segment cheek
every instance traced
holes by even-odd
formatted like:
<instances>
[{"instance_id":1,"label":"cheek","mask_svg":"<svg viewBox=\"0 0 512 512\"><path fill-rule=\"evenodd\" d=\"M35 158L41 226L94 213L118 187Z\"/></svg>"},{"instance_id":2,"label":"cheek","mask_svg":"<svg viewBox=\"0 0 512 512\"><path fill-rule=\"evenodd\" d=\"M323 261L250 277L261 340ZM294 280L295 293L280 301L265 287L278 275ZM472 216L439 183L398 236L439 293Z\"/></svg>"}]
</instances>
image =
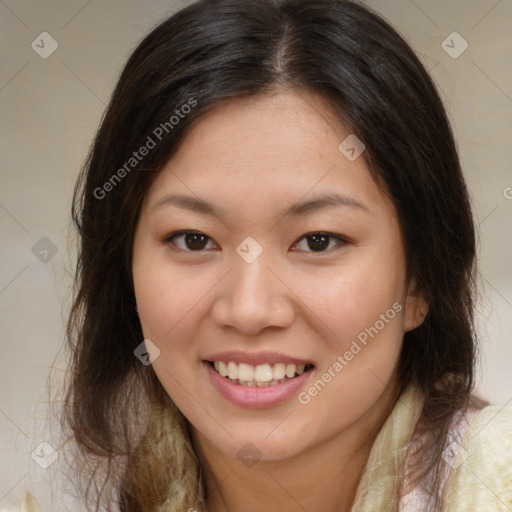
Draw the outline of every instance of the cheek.
<instances>
[{"instance_id":1,"label":"cheek","mask_svg":"<svg viewBox=\"0 0 512 512\"><path fill-rule=\"evenodd\" d=\"M139 316L145 335L167 343L174 339L181 338L177 333L184 330L191 318L197 315L204 303L209 290L215 285L216 280L212 272L195 270L191 267L170 265L169 261L165 261L165 254L152 258L148 255L141 254L140 258L136 260L133 269L134 284L137 301Z\"/></svg>"},{"instance_id":2,"label":"cheek","mask_svg":"<svg viewBox=\"0 0 512 512\"><path fill-rule=\"evenodd\" d=\"M211 272L202 273L172 266L167 262L159 262L149 257L137 260L133 268L134 284L139 316L145 338L155 343L160 351L159 355L152 363L153 370L168 394L181 411L191 419L200 418L200 410L196 410L191 396L200 397L200 390L197 385L197 372L200 368L196 333L200 325L198 318L207 314L207 295L214 285L215 280Z\"/></svg>"},{"instance_id":3,"label":"cheek","mask_svg":"<svg viewBox=\"0 0 512 512\"><path fill-rule=\"evenodd\" d=\"M329 327L323 330L327 352L317 376L317 385L307 389L302 402L310 401L311 410L320 417L331 414L334 409L344 418L348 410L356 416L373 406L393 377L399 357L403 335L404 308L402 294L402 281L405 277L401 264L390 265L376 259L362 260L344 272L324 282L322 287L316 289L317 295L310 297L324 325ZM326 387L319 381L327 382Z\"/></svg>"},{"instance_id":4,"label":"cheek","mask_svg":"<svg viewBox=\"0 0 512 512\"><path fill-rule=\"evenodd\" d=\"M323 434L327 436L345 428L375 406L387 389L391 388L402 345L404 309L400 289L396 284L402 274L389 272L380 282L370 278L373 271L361 268L359 272L351 272L349 276L325 281L324 286L310 297L310 303L320 317L322 326L319 342L324 351L314 381L299 397L299 401L311 417L323 418L328 426ZM315 435L314 426L305 426L304 436Z\"/></svg>"},{"instance_id":5,"label":"cheek","mask_svg":"<svg viewBox=\"0 0 512 512\"><path fill-rule=\"evenodd\" d=\"M385 265L377 259L369 258L336 270L331 269L323 275L319 274L305 278L303 273L301 280L295 279L295 290L302 301L312 313L311 318L316 318L314 328L329 346L330 351L338 352L346 350L352 341L360 335L364 338L365 333L377 324L377 329L382 332L386 331L392 339L400 338L403 312L403 272L399 265Z\"/></svg>"}]
</instances>

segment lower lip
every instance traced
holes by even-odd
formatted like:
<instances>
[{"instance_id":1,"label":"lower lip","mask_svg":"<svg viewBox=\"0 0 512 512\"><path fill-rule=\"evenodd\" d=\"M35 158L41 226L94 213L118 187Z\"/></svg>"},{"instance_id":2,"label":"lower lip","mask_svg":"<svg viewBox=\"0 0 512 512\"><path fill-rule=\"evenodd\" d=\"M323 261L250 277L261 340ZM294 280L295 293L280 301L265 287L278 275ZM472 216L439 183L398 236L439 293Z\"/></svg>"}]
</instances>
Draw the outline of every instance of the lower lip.
<instances>
[{"instance_id":1,"label":"lower lip","mask_svg":"<svg viewBox=\"0 0 512 512\"><path fill-rule=\"evenodd\" d=\"M276 385L261 387L252 387L240 385L233 382L227 378L222 376L207 362L203 363L214 385L223 397L236 405L251 408L265 408L275 406L284 402L299 391L309 377L313 370L311 369L299 376Z\"/></svg>"}]
</instances>

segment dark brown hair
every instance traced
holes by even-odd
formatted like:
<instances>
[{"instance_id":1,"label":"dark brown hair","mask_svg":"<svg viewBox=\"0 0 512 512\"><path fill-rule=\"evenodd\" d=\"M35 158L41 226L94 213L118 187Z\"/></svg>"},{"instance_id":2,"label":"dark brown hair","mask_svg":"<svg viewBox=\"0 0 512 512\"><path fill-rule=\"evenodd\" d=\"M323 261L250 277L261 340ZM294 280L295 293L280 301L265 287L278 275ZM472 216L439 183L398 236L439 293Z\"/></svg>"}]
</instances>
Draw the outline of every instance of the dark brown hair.
<instances>
[{"instance_id":1,"label":"dark brown hair","mask_svg":"<svg viewBox=\"0 0 512 512\"><path fill-rule=\"evenodd\" d=\"M431 306L422 326L405 334L399 364L400 390L414 382L424 394L423 425L437 434L434 445L425 450L419 477L432 470L435 476L432 507L439 507L439 479L444 441L456 413L465 409L472 390L476 342L473 324L475 234L470 203L449 121L431 78L404 39L380 17L356 2L341 0L199 0L176 13L146 36L130 57L120 77L75 190L73 216L80 238L76 278L76 295L67 330L72 354L64 419L87 466L81 466L88 479L87 494L98 499L112 490L121 511L155 511L166 504L168 510L197 506L205 495L199 467L190 444L187 423L161 386L150 366L143 366L133 353L144 337L134 307L135 300L131 274L132 244L142 201L154 177L174 153L189 130L210 109L233 98L273 92L289 88L319 93L332 104L333 111L367 147L364 155L377 182L383 185L395 203L404 237L409 275L414 277ZM134 152L147 143L149 136L156 144L144 158L131 161ZM159 437L157 426L166 421L175 434L170 441Z\"/></svg>"}]
</instances>

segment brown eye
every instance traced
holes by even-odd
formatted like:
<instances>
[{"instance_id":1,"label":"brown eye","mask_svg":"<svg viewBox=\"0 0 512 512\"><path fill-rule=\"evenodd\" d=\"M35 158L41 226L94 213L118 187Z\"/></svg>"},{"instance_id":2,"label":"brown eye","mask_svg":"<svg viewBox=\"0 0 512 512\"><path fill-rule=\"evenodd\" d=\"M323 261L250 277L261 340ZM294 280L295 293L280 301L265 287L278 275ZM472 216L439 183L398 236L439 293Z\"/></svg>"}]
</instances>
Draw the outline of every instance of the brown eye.
<instances>
[{"instance_id":1,"label":"brown eye","mask_svg":"<svg viewBox=\"0 0 512 512\"><path fill-rule=\"evenodd\" d=\"M320 232L314 232L316 233L305 234L294 246L298 246L301 240L307 240L307 246L311 251L305 251L308 252L326 252L333 247L329 247L331 239L335 239L339 241L338 246L343 245L347 243L344 239L339 236L328 233Z\"/></svg>"},{"instance_id":2,"label":"brown eye","mask_svg":"<svg viewBox=\"0 0 512 512\"><path fill-rule=\"evenodd\" d=\"M177 246L179 249L190 252L199 251L204 250L208 240L212 240L208 236L203 233L195 231L181 231L179 232L172 233L166 237L163 241L164 244L172 243L172 244ZM174 241L178 239L185 241L180 245Z\"/></svg>"}]
</instances>

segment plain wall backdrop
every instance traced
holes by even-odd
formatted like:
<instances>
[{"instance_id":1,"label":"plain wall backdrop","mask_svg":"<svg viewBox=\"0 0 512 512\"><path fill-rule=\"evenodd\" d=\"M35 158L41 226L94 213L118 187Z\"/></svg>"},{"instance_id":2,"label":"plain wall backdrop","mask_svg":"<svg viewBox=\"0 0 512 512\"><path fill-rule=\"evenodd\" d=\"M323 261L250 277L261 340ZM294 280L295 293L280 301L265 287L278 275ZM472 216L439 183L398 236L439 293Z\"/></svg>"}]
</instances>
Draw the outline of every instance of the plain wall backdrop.
<instances>
[{"instance_id":1,"label":"plain wall backdrop","mask_svg":"<svg viewBox=\"0 0 512 512\"><path fill-rule=\"evenodd\" d=\"M74 236L68 248L68 230L72 189L120 71L137 42L162 19L190 2L171 0L0 0L0 115L2 130L0 146L1 185L0 192L0 316L2 353L0 363L0 510L17 505L25 490L32 490L46 511L75 510L71 501L49 493L50 470L37 464L37 452L51 456L51 440L44 423L48 399L46 385L53 364L52 380L58 382L66 361L57 356L64 342L64 327L70 295ZM479 228L480 298L478 308L478 328L481 336L482 358L478 373L480 393L494 404L504 405L512 401L512 343L512 143L512 0L370 0L363 2L382 14L409 42L433 77L442 96L453 125Z\"/></svg>"}]
</instances>

